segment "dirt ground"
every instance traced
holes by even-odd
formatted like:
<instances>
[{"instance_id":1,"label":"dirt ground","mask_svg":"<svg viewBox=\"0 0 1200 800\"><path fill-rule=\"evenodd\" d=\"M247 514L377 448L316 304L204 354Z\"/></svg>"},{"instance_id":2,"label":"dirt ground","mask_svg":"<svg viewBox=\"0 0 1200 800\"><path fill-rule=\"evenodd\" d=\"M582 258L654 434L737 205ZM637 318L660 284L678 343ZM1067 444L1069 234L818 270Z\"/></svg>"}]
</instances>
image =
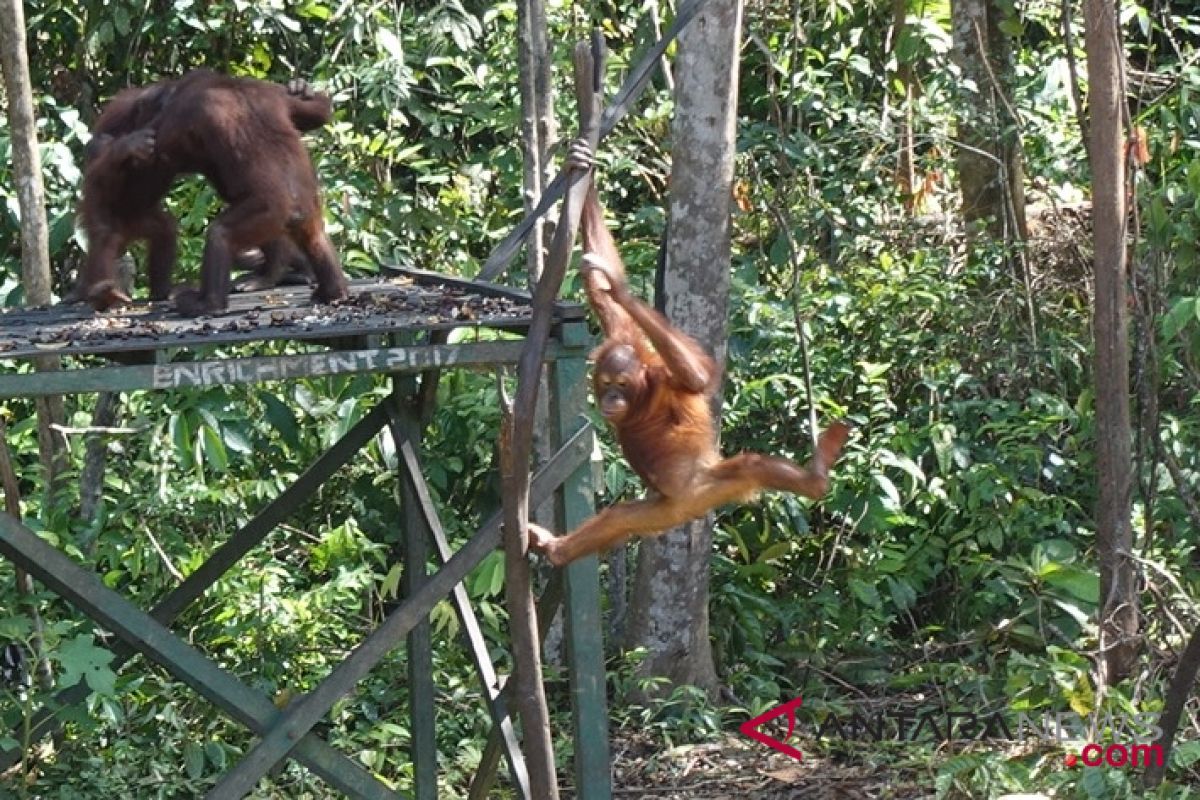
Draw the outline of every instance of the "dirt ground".
<instances>
[{"instance_id":1,"label":"dirt ground","mask_svg":"<svg viewBox=\"0 0 1200 800\"><path fill-rule=\"evenodd\" d=\"M679 746L665 751L647 738L618 738L613 741L614 797L654 800L724 800L732 798L751 798L755 800L906 800L933 797L932 776L925 770L892 766L886 770L858 764L842 764L804 751L803 761L797 761L757 743L731 734L713 743Z\"/></svg>"}]
</instances>

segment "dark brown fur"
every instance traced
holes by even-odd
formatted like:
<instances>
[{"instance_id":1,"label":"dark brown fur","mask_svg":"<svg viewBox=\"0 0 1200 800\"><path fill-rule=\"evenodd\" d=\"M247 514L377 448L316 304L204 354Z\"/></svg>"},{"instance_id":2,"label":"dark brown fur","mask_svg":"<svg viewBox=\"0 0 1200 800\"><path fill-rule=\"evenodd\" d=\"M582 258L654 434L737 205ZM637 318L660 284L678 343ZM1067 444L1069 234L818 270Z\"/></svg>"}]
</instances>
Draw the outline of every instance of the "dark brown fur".
<instances>
[{"instance_id":1,"label":"dark brown fur","mask_svg":"<svg viewBox=\"0 0 1200 800\"><path fill-rule=\"evenodd\" d=\"M83 216L89 236L89 256L81 277L81 295L99 309L128 300L116 286L115 260L132 239L148 240L151 298L161 299L169 293L176 243L175 225L161 203L176 175L195 172L205 176L228 205L209 226L201 269L201 289L183 289L177 296L177 306L184 314L195 315L221 310L226 306L234 254L254 248L264 248L264 273L274 282L292 259L290 253L298 250L316 276L315 301L332 301L346 296L346 280L325 232L314 169L298 133L331 119L329 97L312 93L302 81L283 86L247 78L235 78L197 70L179 79L123 92L106 106L94 129L97 145L85 170Z\"/></svg>"}]
</instances>

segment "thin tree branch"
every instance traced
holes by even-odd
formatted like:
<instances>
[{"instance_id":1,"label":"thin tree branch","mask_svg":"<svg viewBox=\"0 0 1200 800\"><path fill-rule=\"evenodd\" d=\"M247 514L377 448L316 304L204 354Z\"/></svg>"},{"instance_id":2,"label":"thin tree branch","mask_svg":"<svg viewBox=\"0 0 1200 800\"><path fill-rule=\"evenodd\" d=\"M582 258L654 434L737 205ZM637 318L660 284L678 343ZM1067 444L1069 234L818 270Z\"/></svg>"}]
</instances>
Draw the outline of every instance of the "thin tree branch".
<instances>
[{"instance_id":1,"label":"thin tree branch","mask_svg":"<svg viewBox=\"0 0 1200 800\"><path fill-rule=\"evenodd\" d=\"M517 391L512 413L503 416L501 436L501 462L503 477L506 579L505 589L514 659L514 704L519 713L532 795L540 800L555 800L559 797L541 666L541 657L529 562L527 558L531 454L541 370L557 299L574 244L582 206L590 178L589 173L572 172L567 178L568 186L543 274L534 291L532 317L519 362ZM594 151L598 144L600 117L600 80L603 64L603 40L596 31L590 48L583 42L575 47L575 80L579 104L581 136Z\"/></svg>"}]
</instances>

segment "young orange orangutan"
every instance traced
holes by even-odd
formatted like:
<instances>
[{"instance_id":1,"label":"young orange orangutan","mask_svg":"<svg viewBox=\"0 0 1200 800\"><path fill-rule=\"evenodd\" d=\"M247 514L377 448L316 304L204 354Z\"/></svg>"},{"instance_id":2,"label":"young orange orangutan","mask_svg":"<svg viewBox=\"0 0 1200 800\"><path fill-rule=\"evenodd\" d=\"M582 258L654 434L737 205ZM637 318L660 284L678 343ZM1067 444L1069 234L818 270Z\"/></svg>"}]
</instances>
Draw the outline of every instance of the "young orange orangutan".
<instances>
[{"instance_id":1,"label":"young orange orangutan","mask_svg":"<svg viewBox=\"0 0 1200 800\"><path fill-rule=\"evenodd\" d=\"M710 400L720 380L714 361L695 340L670 325L666 318L630 293L623 264L603 218L594 182L581 213L585 254L581 265L588 299L600 320L605 340L594 354L593 388L599 410L614 431L623 453L650 490L645 499L610 506L569 534L559 538L540 526L530 524L530 547L544 553L553 564L562 566L583 556L608 549L631 535L652 535L698 517L723 504L751 499L764 489L786 491L817 499L828 491L828 472L848 437L849 427L837 421L819 437L816 453L806 469L784 458L746 453L723 460L717 449Z\"/></svg>"}]
</instances>

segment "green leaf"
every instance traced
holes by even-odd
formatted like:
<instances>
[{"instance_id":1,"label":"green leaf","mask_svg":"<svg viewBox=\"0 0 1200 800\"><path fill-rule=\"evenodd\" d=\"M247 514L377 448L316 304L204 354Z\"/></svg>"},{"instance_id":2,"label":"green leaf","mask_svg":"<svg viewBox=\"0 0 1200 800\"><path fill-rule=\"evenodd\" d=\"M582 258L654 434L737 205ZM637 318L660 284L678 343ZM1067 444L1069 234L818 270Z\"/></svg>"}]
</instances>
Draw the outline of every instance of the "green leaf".
<instances>
[{"instance_id":1,"label":"green leaf","mask_svg":"<svg viewBox=\"0 0 1200 800\"><path fill-rule=\"evenodd\" d=\"M361 411L358 400L354 398L350 398L339 403L337 410L337 417L338 423L333 430L328 443L331 445L343 437L361 417Z\"/></svg>"},{"instance_id":2,"label":"green leaf","mask_svg":"<svg viewBox=\"0 0 1200 800\"><path fill-rule=\"evenodd\" d=\"M398 37L390 30L386 28L379 28L376 32L376 44L381 53L392 60L403 63L404 57L403 47Z\"/></svg>"},{"instance_id":3,"label":"green leaf","mask_svg":"<svg viewBox=\"0 0 1200 800\"><path fill-rule=\"evenodd\" d=\"M395 563L391 568L380 585L379 592L381 597L386 600L399 597L399 583L403 569L403 563Z\"/></svg>"},{"instance_id":4,"label":"green leaf","mask_svg":"<svg viewBox=\"0 0 1200 800\"><path fill-rule=\"evenodd\" d=\"M896 511L900 509L902 505L900 494L893 482L886 476L881 473L877 473L872 476L874 480L880 487L886 496L884 506L890 511Z\"/></svg>"},{"instance_id":5,"label":"green leaf","mask_svg":"<svg viewBox=\"0 0 1200 800\"><path fill-rule=\"evenodd\" d=\"M1087 797L1098 798L1116 797L1109 788L1104 769L1085 769L1077 785L1077 789L1083 792Z\"/></svg>"},{"instance_id":6,"label":"green leaf","mask_svg":"<svg viewBox=\"0 0 1200 800\"><path fill-rule=\"evenodd\" d=\"M204 751L209 763L213 765L216 770L220 771L224 770L227 760L225 749L218 742L209 740L204 746Z\"/></svg>"},{"instance_id":7,"label":"green leaf","mask_svg":"<svg viewBox=\"0 0 1200 800\"><path fill-rule=\"evenodd\" d=\"M274 395L266 392L259 392L258 397L265 407L265 417L267 421L279 434L283 440L289 447L296 449L300 447L299 426L296 418L291 408Z\"/></svg>"},{"instance_id":8,"label":"green leaf","mask_svg":"<svg viewBox=\"0 0 1200 800\"><path fill-rule=\"evenodd\" d=\"M1172 766L1181 769L1187 769L1200 760L1200 741L1185 741L1177 744L1172 753L1171 759Z\"/></svg>"},{"instance_id":9,"label":"green leaf","mask_svg":"<svg viewBox=\"0 0 1200 800\"><path fill-rule=\"evenodd\" d=\"M848 582L849 587L858 600L874 608L880 608L882 603L876 586L856 578L851 578Z\"/></svg>"},{"instance_id":10,"label":"green leaf","mask_svg":"<svg viewBox=\"0 0 1200 800\"><path fill-rule=\"evenodd\" d=\"M173 414L168 424L170 434L175 451L176 458L184 468L190 469L193 465L192 448L193 438L192 434L191 419L188 414Z\"/></svg>"},{"instance_id":11,"label":"green leaf","mask_svg":"<svg viewBox=\"0 0 1200 800\"><path fill-rule=\"evenodd\" d=\"M790 539L776 543L764 549L757 559L757 563L768 563L787 556L793 550L793 543Z\"/></svg>"},{"instance_id":12,"label":"green leaf","mask_svg":"<svg viewBox=\"0 0 1200 800\"><path fill-rule=\"evenodd\" d=\"M1169 233L1170 219L1166 207L1162 200L1161 196L1155 196L1147 206L1146 219L1148 234L1159 242L1165 242Z\"/></svg>"},{"instance_id":13,"label":"green leaf","mask_svg":"<svg viewBox=\"0 0 1200 800\"><path fill-rule=\"evenodd\" d=\"M1188 167L1186 179L1189 192L1195 195L1200 195L1200 160L1192 159ZM1199 109L1193 107L1193 115L1196 116Z\"/></svg>"},{"instance_id":14,"label":"green leaf","mask_svg":"<svg viewBox=\"0 0 1200 800\"><path fill-rule=\"evenodd\" d=\"M241 423L227 423L222 425L221 429L226 447L231 451L243 454L249 454L255 451Z\"/></svg>"},{"instance_id":15,"label":"green leaf","mask_svg":"<svg viewBox=\"0 0 1200 800\"><path fill-rule=\"evenodd\" d=\"M910 458L904 455L895 453L886 449L879 451L879 459L881 463L887 466L893 466L902 470L911 476L915 482L917 486L923 486L926 482L926 478L923 472L917 464Z\"/></svg>"},{"instance_id":16,"label":"green leaf","mask_svg":"<svg viewBox=\"0 0 1200 800\"><path fill-rule=\"evenodd\" d=\"M189 778L193 780L197 780L204 774L205 758L204 748L199 743L189 740L184 746L184 758L185 770Z\"/></svg>"},{"instance_id":17,"label":"green leaf","mask_svg":"<svg viewBox=\"0 0 1200 800\"><path fill-rule=\"evenodd\" d=\"M894 604L898 609L905 610L914 606L916 602L917 596L915 589L907 583L898 580L888 575L885 580Z\"/></svg>"},{"instance_id":18,"label":"green leaf","mask_svg":"<svg viewBox=\"0 0 1200 800\"><path fill-rule=\"evenodd\" d=\"M111 695L115 693L116 674L108 667L114 655L110 651L96 646L92 634L80 634L62 643L54 656L62 667L61 684L70 687L85 679L89 688L100 694Z\"/></svg>"},{"instance_id":19,"label":"green leaf","mask_svg":"<svg viewBox=\"0 0 1200 800\"><path fill-rule=\"evenodd\" d=\"M892 363L876 363L865 361L859 361L859 368L863 371L865 380L868 382L874 381L883 376L891 367Z\"/></svg>"},{"instance_id":20,"label":"green leaf","mask_svg":"<svg viewBox=\"0 0 1200 800\"><path fill-rule=\"evenodd\" d=\"M896 43L895 52L897 60L901 63L908 63L913 61L921 51L922 40L916 34L915 30L909 26L903 26Z\"/></svg>"},{"instance_id":21,"label":"green leaf","mask_svg":"<svg viewBox=\"0 0 1200 800\"><path fill-rule=\"evenodd\" d=\"M130 17L127 8L123 5L117 3L110 7L114 26L116 30L120 35L125 36L129 34L131 29L130 22Z\"/></svg>"},{"instance_id":22,"label":"green leaf","mask_svg":"<svg viewBox=\"0 0 1200 800\"><path fill-rule=\"evenodd\" d=\"M1075 561L1078 554L1074 544L1064 539L1056 538L1042 540L1033 549L1033 562L1037 567L1040 574L1044 575L1050 571L1060 569L1064 565Z\"/></svg>"},{"instance_id":23,"label":"green leaf","mask_svg":"<svg viewBox=\"0 0 1200 800\"><path fill-rule=\"evenodd\" d=\"M1013 38L1019 38L1023 32L1023 28L1018 17L1014 15L1010 16L1005 16L1000 22L999 27L1000 31Z\"/></svg>"},{"instance_id":24,"label":"green leaf","mask_svg":"<svg viewBox=\"0 0 1200 800\"><path fill-rule=\"evenodd\" d=\"M497 595L503 586L504 560L502 551L495 551L488 554L476 570L471 582L471 594L476 597L491 597Z\"/></svg>"},{"instance_id":25,"label":"green leaf","mask_svg":"<svg viewBox=\"0 0 1200 800\"><path fill-rule=\"evenodd\" d=\"M1091 618L1091 614L1085 611L1074 603L1059 598L1055 598L1053 602L1058 607L1068 614L1080 626L1086 626Z\"/></svg>"},{"instance_id":26,"label":"green leaf","mask_svg":"<svg viewBox=\"0 0 1200 800\"><path fill-rule=\"evenodd\" d=\"M492 569L491 578L488 595L494 597L499 595L503 589L506 574L505 569L504 560L501 552L496 552Z\"/></svg>"},{"instance_id":27,"label":"green leaf","mask_svg":"<svg viewBox=\"0 0 1200 800\"><path fill-rule=\"evenodd\" d=\"M316 2L305 3L297 12L299 16L313 19L323 21L330 19L332 15L331 10L325 4Z\"/></svg>"},{"instance_id":28,"label":"green leaf","mask_svg":"<svg viewBox=\"0 0 1200 800\"><path fill-rule=\"evenodd\" d=\"M1073 710L1082 717L1088 717L1095 710L1095 693L1085 673L1079 673L1073 687L1067 693L1068 703Z\"/></svg>"},{"instance_id":29,"label":"green leaf","mask_svg":"<svg viewBox=\"0 0 1200 800\"><path fill-rule=\"evenodd\" d=\"M788 264L791 253L791 248L790 243L786 234L780 233L775 239L769 251L768 256L769 262L774 265L781 266Z\"/></svg>"},{"instance_id":30,"label":"green leaf","mask_svg":"<svg viewBox=\"0 0 1200 800\"><path fill-rule=\"evenodd\" d=\"M216 472L224 472L228 466L228 457L224 443L215 429L206 424L202 428L202 446L205 459Z\"/></svg>"},{"instance_id":31,"label":"green leaf","mask_svg":"<svg viewBox=\"0 0 1200 800\"><path fill-rule=\"evenodd\" d=\"M938 465L939 472L945 475L950 473L952 466L953 449L956 432L955 426L947 423L937 423L931 427L930 432L931 442Z\"/></svg>"},{"instance_id":32,"label":"green leaf","mask_svg":"<svg viewBox=\"0 0 1200 800\"><path fill-rule=\"evenodd\" d=\"M1136 10L1136 17L1138 25L1144 38L1149 38L1151 34L1152 24L1149 12L1145 7L1138 6Z\"/></svg>"},{"instance_id":33,"label":"green leaf","mask_svg":"<svg viewBox=\"0 0 1200 800\"><path fill-rule=\"evenodd\" d=\"M0 618L0 639L11 641L26 641L32 633L32 626L31 621L28 617L20 616Z\"/></svg>"},{"instance_id":34,"label":"green leaf","mask_svg":"<svg viewBox=\"0 0 1200 800\"><path fill-rule=\"evenodd\" d=\"M1067 592L1077 599L1093 604L1099 604L1099 576L1097 572L1089 571L1070 565L1066 565L1059 569L1048 573L1043 576L1046 583Z\"/></svg>"}]
</instances>

